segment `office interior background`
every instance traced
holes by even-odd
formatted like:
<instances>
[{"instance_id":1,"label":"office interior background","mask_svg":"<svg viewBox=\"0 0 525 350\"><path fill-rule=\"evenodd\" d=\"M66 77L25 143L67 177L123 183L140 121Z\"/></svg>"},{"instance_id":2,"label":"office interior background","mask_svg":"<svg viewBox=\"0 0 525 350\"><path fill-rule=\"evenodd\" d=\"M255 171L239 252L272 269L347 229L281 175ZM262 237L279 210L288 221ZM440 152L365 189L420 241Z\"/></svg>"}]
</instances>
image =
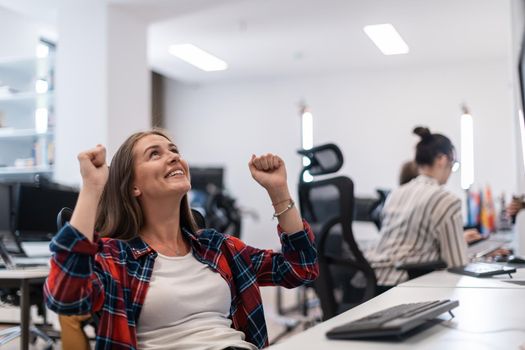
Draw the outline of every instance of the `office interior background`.
<instances>
[{"instance_id":1,"label":"office interior background","mask_svg":"<svg viewBox=\"0 0 525 350\"><path fill-rule=\"evenodd\" d=\"M0 60L32 56L40 39L56 44L53 117L55 147L53 181L74 186L80 185L76 154L99 143L107 145L110 157L128 134L152 127L152 118L169 130L191 166L224 166L226 188L244 212L242 237L248 244L271 248L277 245L271 206L261 188L251 179L247 165L250 155L271 152L281 155L286 161L291 188L295 195L302 160L296 152L301 146L301 107L307 106L313 116L313 145L334 142L343 152L346 161L340 172L354 179L356 195L373 196L376 188L396 188L400 164L413 157L417 137L411 133L414 126L425 125L450 137L460 153L460 119L463 105L467 106L473 118L474 146L474 190L490 183L495 197L503 193L508 197L525 192L525 171L519 120L522 107L518 68L522 46L525 9L523 0L397 0L393 1L303 0L173 0L0 0ZM363 32L364 25L393 23L411 50L405 55L384 56ZM219 57L229 65L227 70L206 73L169 54L169 45L191 43ZM461 169L451 177L447 187L462 198L466 196L460 185ZM518 231L525 240L525 218L518 216ZM364 227L355 234L370 234L370 228ZM0 152L10 152L6 146Z\"/></svg>"}]
</instances>

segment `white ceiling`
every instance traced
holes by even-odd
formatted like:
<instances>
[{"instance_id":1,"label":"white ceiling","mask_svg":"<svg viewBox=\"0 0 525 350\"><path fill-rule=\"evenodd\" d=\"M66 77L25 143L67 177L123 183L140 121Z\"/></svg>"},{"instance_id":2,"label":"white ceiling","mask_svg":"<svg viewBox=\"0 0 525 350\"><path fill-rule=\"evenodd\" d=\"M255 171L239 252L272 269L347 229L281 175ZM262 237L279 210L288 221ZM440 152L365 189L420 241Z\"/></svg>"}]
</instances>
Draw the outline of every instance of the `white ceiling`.
<instances>
[{"instance_id":1,"label":"white ceiling","mask_svg":"<svg viewBox=\"0 0 525 350\"><path fill-rule=\"evenodd\" d=\"M191 13L211 8L215 6L219 6L240 0L105 0L111 4L126 9L127 11L135 14L149 23L174 18L189 13Z\"/></svg>"},{"instance_id":2,"label":"white ceiling","mask_svg":"<svg viewBox=\"0 0 525 350\"><path fill-rule=\"evenodd\" d=\"M402 68L410 65L429 66L461 61L465 62L508 57L510 44L510 0L106 0L111 4L150 23L148 49L149 60L153 69L178 80L190 82L203 82L330 74L351 70ZM168 54L168 45L190 42L218 56L229 64L229 70L218 72L203 72ZM362 31L364 24L393 23L410 47L409 55L383 56ZM59 0L0 0L0 5L19 11L31 12L35 17L40 13L51 17L56 11Z\"/></svg>"},{"instance_id":3,"label":"white ceiling","mask_svg":"<svg viewBox=\"0 0 525 350\"><path fill-rule=\"evenodd\" d=\"M510 38L510 13L508 1L479 0L258 0L238 0L210 8L203 8L176 18L151 24L149 35L149 60L155 70L179 80L194 82L255 78L266 78L334 73L355 69L377 69L419 65L426 66L461 61L473 61L508 57ZM226 72L203 72L169 55L167 49L169 45L186 42L192 43L227 61L230 67ZM366 25L391 22L406 40L411 50L408 55L383 56L361 29Z\"/></svg>"}]
</instances>

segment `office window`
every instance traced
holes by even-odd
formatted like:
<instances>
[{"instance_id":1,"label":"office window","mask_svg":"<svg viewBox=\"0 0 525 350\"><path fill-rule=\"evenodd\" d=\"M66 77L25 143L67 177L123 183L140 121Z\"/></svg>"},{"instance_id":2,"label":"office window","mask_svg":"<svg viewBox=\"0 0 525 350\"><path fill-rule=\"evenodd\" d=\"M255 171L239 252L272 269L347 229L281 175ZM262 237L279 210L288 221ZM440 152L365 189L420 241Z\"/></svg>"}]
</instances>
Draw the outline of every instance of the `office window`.
<instances>
[{"instance_id":1,"label":"office window","mask_svg":"<svg viewBox=\"0 0 525 350\"><path fill-rule=\"evenodd\" d=\"M301 131L302 149L311 149L313 146L313 116L307 107L303 105L301 108ZM312 175L307 171L303 175L303 182L311 182L313 179ZM310 164L310 160L306 157L303 157L303 166L306 166Z\"/></svg>"},{"instance_id":2,"label":"office window","mask_svg":"<svg viewBox=\"0 0 525 350\"><path fill-rule=\"evenodd\" d=\"M473 119L466 106L463 106L463 113L461 117L461 185L463 189L467 190L474 182L474 164Z\"/></svg>"}]
</instances>

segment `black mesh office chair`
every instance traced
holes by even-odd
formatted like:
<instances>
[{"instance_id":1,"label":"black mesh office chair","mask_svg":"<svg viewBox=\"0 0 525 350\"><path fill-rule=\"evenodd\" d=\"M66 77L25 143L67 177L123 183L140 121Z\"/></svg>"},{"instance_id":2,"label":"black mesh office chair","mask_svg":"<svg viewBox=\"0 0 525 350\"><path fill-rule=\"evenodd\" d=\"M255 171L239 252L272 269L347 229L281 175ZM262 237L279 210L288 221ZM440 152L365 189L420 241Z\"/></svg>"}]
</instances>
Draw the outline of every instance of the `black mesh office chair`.
<instances>
[{"instance_id":1,"label":"black mesh office chair","mask_svg":"<svg viewBox=\"0 0 525 350\"><path fill-rule=\"evenodd\" d=\"M237 238L241 238L242 222L241 213L234 198L227 194L224 190L217 189L209 194L205 209L207 227L213 228L222 233L229 234Z\"/></svg>"},{"instance_id":2,"label":"black mesh office chair","mask_svg":"<svg viewBox=\"0 0 525 350\"><path fill-rule=\"evenodd\" d=\"M60 211L57 216L57 227L59 231L65 224L71 220L71 215L72 217L73 210L67 207L63 207ZM201 229L206 227L206 222L204 217L198 210L192 209L191 210L198 228Z\"/></svg>"},{"instance_id":3,"label":"black mesh office chair","mask_svg":"<svg viewBox=\"0 0 525 350\"><path fill-rule=\"evenodd\" d=\"M354 212L355 208L354 187L352 180L345 176L326 177L337 172L343 166L343 154L335 144L326 144L307 150L302 150L298 152L309 159L311 163L303 168L299 183L299 202L302 216L310 222L316 236L319 255L320 275L314 283L315 290L319 297L324 319L328 319L375 296L386 289L382 286L378 286L374 271L359 248L355 240L352 227L352 221L356 216ZM447 266L441 261L427 263L409 264L400 264L396 268L406 271L410 279ZM380 210L386 199L388 192L379 189L379 205L375 204L373 208L365 212L367 218L377 215L379 220L380 213L374 214L374 210ZM306 171L315 178L310 182L305 182L303 175ZM325 175L323 179L317 180L315 176ZM380 220L377 227L380 228Z\"/></svg>"},{"instance_id":4,"label":"black mesh office chair","mask_svg":"<svg viewBox=\"0 0 525 350\"><path fill-rule=\"evenodd\" d=\"M374 272L360 250L354 238L352 227L352 222L354 215L354 186L352 180L345 176L336 176L308 182L303 180L303 173L308 172L313 176L328 175L336 172L343 166L343 156L339 148L333 144L327 144L298 152L310 160L310 164L304 167L299 182L299 203L302 216L312 225L316 238L319 257L320 275L313 285L319 297L324 319L328 319L375 296L377 280Z\"/></svg>"}]
</instances>

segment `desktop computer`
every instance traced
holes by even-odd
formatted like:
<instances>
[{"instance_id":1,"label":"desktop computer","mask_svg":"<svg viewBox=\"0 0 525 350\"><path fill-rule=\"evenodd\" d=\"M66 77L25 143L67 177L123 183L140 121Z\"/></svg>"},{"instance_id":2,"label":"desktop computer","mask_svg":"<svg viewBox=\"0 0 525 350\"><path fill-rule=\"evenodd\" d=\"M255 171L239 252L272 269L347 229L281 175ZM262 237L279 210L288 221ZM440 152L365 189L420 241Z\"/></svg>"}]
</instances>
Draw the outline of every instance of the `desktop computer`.
<instances>
[{"instance_id":1,"label":"desktop computer","mask_svg":"<svg viewBox=\"0 0 525 350\"><path fill-rule=\"evenodd\" d=\"M74 209L78 197L78 193L76 190L56 185L37 186L32 184L19 183L14 186L14 199L13 224L12 228L17 238L21 241L49 241L57 231L57 215L63 207L68 207Z\"/></svg>"},{"instance_id":2,"label":"desktop computer","mask_svg":"<svg viewBox=\"0 0 525 350\"><path fill-rule=\"evenodd\" d=\"M18 241L16 240L12 230L13 226L13 212L14 208L13 201L13 195L12 186L8 184L0 184L0 242L6 251L13 254L22 254L22 249Z\"/></svg>"},{"instance_id":3,"label":"desktop computer","mask_svg":"<svg viewBox=\"0 0 525 350\"><path fill-rule=\"evenodd\" d=\"M70 188L52 184L38 185L30 183L0 183L0 243L6 252L13 256L27 256L28 250L24 251L23 247L28 245L22 242L42 242L45 246L57 231L56 217L59 211L64 207L74 208L78 195L77 191Z\"/></svg>"}]
</instances>

